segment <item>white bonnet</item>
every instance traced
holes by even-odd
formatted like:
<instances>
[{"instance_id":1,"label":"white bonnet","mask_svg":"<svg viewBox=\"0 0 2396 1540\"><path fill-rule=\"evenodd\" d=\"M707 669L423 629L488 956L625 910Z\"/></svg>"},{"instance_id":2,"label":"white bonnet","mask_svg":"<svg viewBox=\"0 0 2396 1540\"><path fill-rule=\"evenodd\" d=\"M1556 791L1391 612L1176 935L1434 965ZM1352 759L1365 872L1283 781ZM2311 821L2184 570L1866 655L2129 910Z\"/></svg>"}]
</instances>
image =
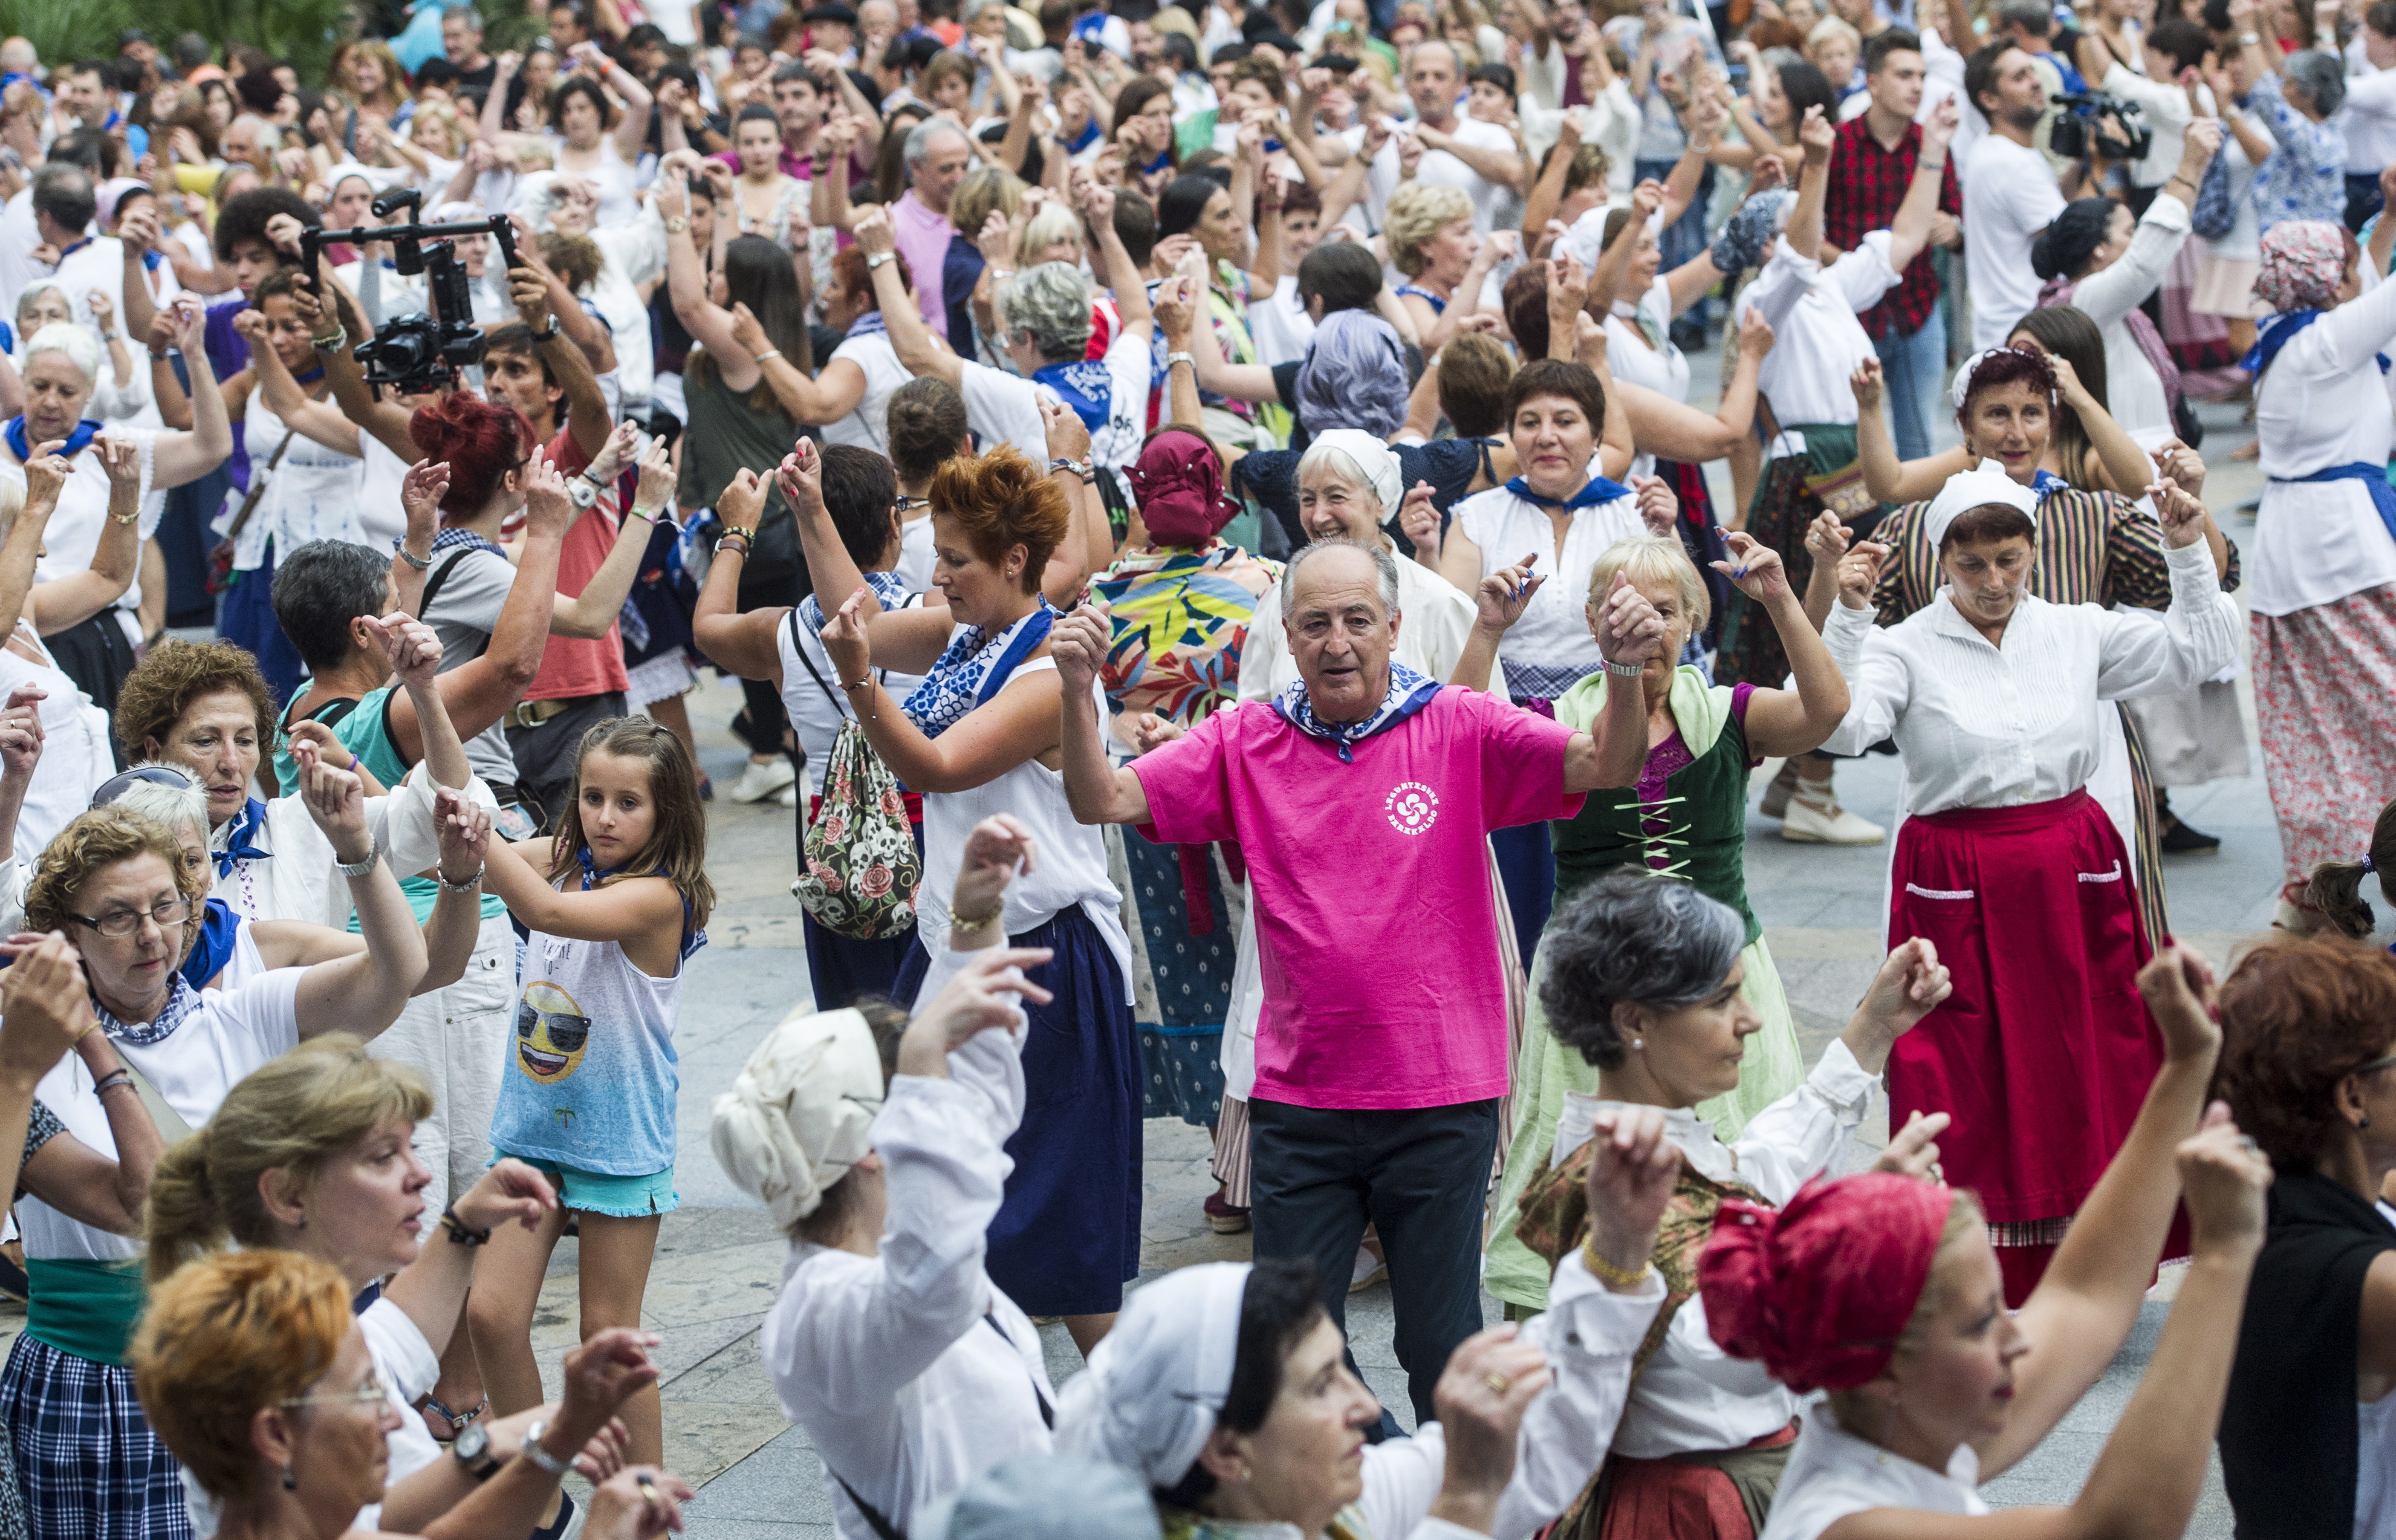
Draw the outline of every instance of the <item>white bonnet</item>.
<instances>
[{"instance_id":1,"label":"white bonnet","mask_svg":"<svg viewBox=\"0 0 2396 1540\"><path fill-rule=\"evenodd\" d=\"M1153 1488L1172 1488L1188 1473L1205 1446L1229 1392L1234 1367L1244 1292L1251 1268L1248 1264L1218 1263L1179 1268L1137 1289L1111 1330L1089 1356L1086 1371L1067 1383L1060 1396L1055 1436L1058 1451L1111 1462L1137 1471Z\"/></svg>"},{"instance_id":2,"label":"white bonnet","mask_svg":"<svg viewBox=\"0 0 2396 1540\"><path fill-rule=\"evenodd\" d=\"M712 1119L712 1144L719 1164L737 1185L766 1204L777 1225L785 1228L815 1213L825 1191L871 1150L871 1128L885 1096L881 1057L872 1031L859 1011L795 1013L774 1029L755 1050L729 1090L715 1100Z\"/></svg>"},{"instance_id":3,"label":"white bonnet","mask_svg":"<svg viewBox=\"0 0 2396 1540\"><path fill-rule=\"evenodd\" d=\"M1983 458L1977 467L1950 477L1924 511L1923 520L1933 552L1939 548L1950 526L1960 515L1974 509L1993 504L2016 507L2028 516L2035 529L2038 517L2039 494L2006 474L1998 461Z\"/></svg>"},{"instance_id":4,"label":"white bonnet","mask_svg":"<svg viewBox=\"0 0 2396 1540\"><path fill-rule=\"evenodd\" d=\"M1399 461L1384 441L1362 431L1353 429L1333 429L1315 434L1298 467L1301 476L1310 464L1322 463L1332 451L1347 459L1381 501L1380 517L1384 521L1397 514L1404 498L1404 482Z\"/></svg>"}]
</instances>

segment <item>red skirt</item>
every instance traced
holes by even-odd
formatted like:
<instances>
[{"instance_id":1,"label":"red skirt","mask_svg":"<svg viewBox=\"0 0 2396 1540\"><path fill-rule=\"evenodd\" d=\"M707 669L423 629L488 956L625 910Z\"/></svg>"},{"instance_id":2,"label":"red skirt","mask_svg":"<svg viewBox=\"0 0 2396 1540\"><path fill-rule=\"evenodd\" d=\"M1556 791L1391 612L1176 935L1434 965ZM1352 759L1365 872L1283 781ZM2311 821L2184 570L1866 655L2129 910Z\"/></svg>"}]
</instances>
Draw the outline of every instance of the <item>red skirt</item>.
<instances>
[{"instance_id":1,"label":"red skirt","mask_svg":"<svg viewBox=\"0 0 2396 1540\"><path fill-rule=\"evenodd\" d=\"M1917 936L1932 941L1952 978L1952 995L1896 1043L1887 1070L1893 1129L1913 1110L1950 1112L1954 1123L1938 1140L1948 1182L1977 1192L1992 1226L2026 1244L2055 1242L2064 1221L2076 1213L2128 1133L2163 1059L2163 1041L2136 988L2136 975L2152 952L2141 928L2131 863L2112 821L2084 790L2044 803L1911 816L1901 827L1892 879L1891 947Z\"/></svg>"}]
</instances>

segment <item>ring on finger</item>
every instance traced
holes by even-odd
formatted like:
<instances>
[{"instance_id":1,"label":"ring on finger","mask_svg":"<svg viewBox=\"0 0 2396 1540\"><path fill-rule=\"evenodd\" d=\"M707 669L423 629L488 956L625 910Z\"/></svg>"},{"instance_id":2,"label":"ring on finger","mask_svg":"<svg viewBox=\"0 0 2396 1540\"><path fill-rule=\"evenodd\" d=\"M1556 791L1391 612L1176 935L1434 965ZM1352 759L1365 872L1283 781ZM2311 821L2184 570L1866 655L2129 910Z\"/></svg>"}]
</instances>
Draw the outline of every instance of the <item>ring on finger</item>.
<instances>
[{"instance_id":1,"label":"ring on finger","mask_svg":"<svg viewBox=\"0 0 2396 1540\"><path fill-rule=\"evenodd\" d=\"M1503 1395L1510 1387L1511 1382L1508 1376L1493 1371L1483 1375L1483 1384L1495 1394Z\"/></svg>"}]
</instances>

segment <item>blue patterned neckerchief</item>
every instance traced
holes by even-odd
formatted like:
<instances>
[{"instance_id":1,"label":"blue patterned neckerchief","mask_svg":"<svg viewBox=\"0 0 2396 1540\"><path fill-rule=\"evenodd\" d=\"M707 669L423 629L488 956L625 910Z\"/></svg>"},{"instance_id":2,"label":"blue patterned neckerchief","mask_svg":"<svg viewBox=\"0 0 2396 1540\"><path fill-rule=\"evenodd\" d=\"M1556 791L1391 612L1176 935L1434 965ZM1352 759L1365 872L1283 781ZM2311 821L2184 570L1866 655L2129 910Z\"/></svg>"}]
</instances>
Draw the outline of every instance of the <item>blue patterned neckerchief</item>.
<instances>
[{"instance_id":1,"label":"blue patterned neckerchief","mask_svg":"<svg viewBox=\"0 0 2396 1540\"><path fill-rule=\"evenodd\" d=\"M460 548L484 550L505 558L504 549L486 537L466 528L451 526L437 530L433 542L432 552L436 555L443 551Z\"/></svg>"},{"instance_id":2,"label":"blue patterned neckerchief","mask_svg":"<svg viewBox=\"0 0 2396 1540\"><path fill-rule=\"evenodd\" d=\"M2071 490L2070 485L2064 478L2041 467L2034 471L2030 488L2033 493L2042 498L2053 493Z\"/></svg>"},{"instance_id":3,"label":"blue patterned neckerchief","mask_svg":"<svg viewBox=\"0 0 2396 1540\"><path fill-rule=\"evenodd\" d=\"M91 246L96 238L88 235L68 245L59 252L57 262L53 264L53 268L63 265L65 260L82 249Z\"/></svg>"},{"instance_id":4,"label":"blue patterned neckerchief","mask_svg":"<svg viewBox=\"0 0 2396 1540\"><path fill-rule=\"evenodd\" d=\"M2327 312L2318 308L2305 308L2283 312L2266 318L2258 324L2257 340L2238 365L2257 381L2285 345ZM2375 358L2383 376L2390 371L2391 362L2388 353L2380 352Z\"/></svg>"},{"instance_id":5,"label":"blue patterned neckerchief","mask_svg":"<svg viewBox=\"0 0 2396 1540\"><path fill-rule=\"evenodd\" d=\"M1631 489L1600 475L1593 475L1583 488L1568 499L1556 499L1535 492L1524 478L1518 475L1505 483L1505 489L1519 499L1547 510L1576 511L1599 505L1616 498L1634 496Z\"/></svg>"},{"instance_id":6,"label":"blue patterned neckerchief","mask_svg":"<svg viewBox=\"0 0 2396 1540\"><path fill-rule=\"evenodd\" d=\"M1273 703L1274 709L1300 733L1333 743L1343 763L1353 763L1353 744L1393 728L1427 706L1441 689L1441 684L1392 660L1389 667L1389 694L1372 715L1357 723L1330 723L1321 720L1311 708L1303 679L1293 682Z\"/></svg>"},{"instance_id":7,"label":"blue patterned neckerchief","mask_svg":"<svg viewBox=\"0 0 2396 1540\"><path fill-rule=\"evenodd\" d=\"M576 852L580 872L580 890L587 892L606 880L622 874L624 868L598 869L588 848L585 844ZM708 936L703 929L693 931L689 925L690 901L686 894L681 894L685 913L684 936L680 949L680 957L686 960L708 944ZM663 873L649 873L659 876Z\"/></svg>"},{"instance_id":8,"label":"blue patterned neckerchief","mask_svg":"<svg viewBox=\"0 0 2396 1540\"><path fill-rule=\"evenodd\" d=\"M244 859L272 859L272 853L256 847L251 839L264 824L266 806L260 799L249 798L242 809L219 830L212 843L217 875L220 879L229 876L237 861Z\"/></svg>"},{"instance_id":9,"label":"blue patterned neckerchief","mask_svg":"<svg viewBox=\"0 0 2396 1540\"><path fill-rule=\"evenodd\" d=\"M1037 607L993 638L981 627L965 627L945 649L914 692L901 704L901 710L927 737L937 737L979 704L996 696L1027 656L1046 639L1058 615L1043 596Z\"/></svg>"},{"instance_id":10,"label":"blue patterned neckerchief","mask_svg":"<svg viewBox=\"0 0 2396 1540\"><path fill-rule=\"evenodd\" d=\"M98 1021L108 1037L114 1042L145 1046L162 1042L176 1030L200 1002L200 993L178 972L170 976L168 997L153 1022L127 1025L118 1018L94 996L93 1002Z\"/></svg>"},{"instance_id":11,"label":"blue patterned neckerchief","mask_svg":"<svg viewBox=\"0 0 2396 1540\"><path fill-rule=\"evenodd\" d=\"M222 899L206 898L200 933L180 971L182 978L195 989L202 988L225 968L235 951L238 928L243 920Z\"/></svg>"},{"instance_id":12,"label":"blue patterned neckerchief","mask_svg":"<svg viewBox=\"0 0 2396 1540\"><path fill-rule=\"evenodd\" d=\"M1047 386L1062 403L1072 408L1088 431L1096 431L1109 421L1112 387L1108 366L1101 361L1076 360L1045 365L1032 376L1035 382Z\"/></svg>"},{"instance_id":13,"label":"blue patterned neckerchief","mask_svg":"<svg viewBox=\"0 0 2396 1540\"><path fill-rule=\"evenodd\" d=\"M20 464L33 457L33 451L22 414L9 419L0 432ZM89 445L105 425L98 421L83 418L71 433L60 454L63 457L71 458Z\"/></svg>"},{"instance_id":14,"label":"blue patterned neckerchief","mask_svg":"<svg viewBox=\"0 0 2396 1540\"><path fill-rule=\"evenodd\" d=\"M844 335L844 340L868 336L887 333L886 319L879 309L859 316L850 324Z\"/></svg>"},{"instance_id":15,"label":"blue patterned neckerchief","mask_svg":"<svg viewBox=\"0 0 2396 1540\"><path fill-rule=\"evenodd\" d=\"M911 592L906 583L894 572L878 571L860 573L863 582L885 610L895 610L903 606ZM799 607L801 623L819 632L828 622L816 597L811 593L803 599Z\"/></svg>"}]
</instances>

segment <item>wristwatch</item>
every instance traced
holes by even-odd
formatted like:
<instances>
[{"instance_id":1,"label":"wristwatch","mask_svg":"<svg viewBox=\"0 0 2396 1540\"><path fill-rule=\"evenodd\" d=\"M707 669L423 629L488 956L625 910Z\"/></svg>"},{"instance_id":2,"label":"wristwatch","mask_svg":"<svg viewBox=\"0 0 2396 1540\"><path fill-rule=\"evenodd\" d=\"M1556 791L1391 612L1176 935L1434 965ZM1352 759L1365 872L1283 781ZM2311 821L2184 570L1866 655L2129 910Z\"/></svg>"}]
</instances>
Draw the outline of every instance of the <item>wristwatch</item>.
<instances>
[{"instance_id":1,"label":"wristwatch","mask_svg":"<svg viewBox=\"0 0 2396 1540\"><path fill-rule=\"evenodd\" d=\"M368 876L384 855L384 846L378 837L372 845L368 856L358 863L351 864L335 861L336 870L343 878L353 879Z\"/></svg>"},{"instance_id":2,"label":"wristwatch","mask_svg":"<svg viewBox=\"0 0 2396 1540\"><path fill-rule=\"evenodd\" d=\"M544 330L531 332L532 337L537 342L545 343L555 339L562 331L562 325L557 314L553 312L550 314L548 327Z\"/></svg>"},{"instance_id":3,"label":"wristwatch","mask_svg":"<svg viewBox=\"0 0 2396 1540\"><path fill-rule=\"evenodd\" d=\"M2239 44L2243 46L2258 46L2260 42L2259 34L2252 30L2241 33L2238 38Z\"/></svg>"},{"instance_id":4,"label":"wristwatch","mask_svg":"<svg viewBox=\"0 0 2396 1540\"><path fill-rule=\"evenodd\" d=\"M677 216L664 219L664 228L669 234L682 234L688 227L688 218L682 216Z\"/></svg>"},{"instance_id":5,"label":"wristwatch","mask_svg":"<svg viewBox=\"0 0 2396 1540\"><path fill-rule=\"evenodd\" d=\"M560 1458L544 1448L540 1441L550 1427L546 1420L537 1419L526 1428L519 1451L522 1456L536 1467L552 1476L563 1477L570 1468L570 1461Z\"/></svg>"},{"instance_id":6,"label":"wristwatch","mask_svg":"<svg viewBox=\"0 0 2396 1540\"><path fill-rule=\"evenodd\" d=\"M1634 677L1644 672L1644 663L1617 663L1609 659L1603 660L1604 669L1607 673L1619 677Z\"/></svg>"},{"instance_id":7,"label":"wristwatch","mask_svg":"<svg viewBox=\"0 0 2396 1540\"><path fill-rule=\"evenodd\" d=\"M458 1432L451 1444L451 1454L477 1482L487 1480L504 1463L490 1454L490 1436L486 1427L478 1419Z\"/></svg>"},{"instance_id":8,"label":"wristwatch","mask_svg":"<svg viewBox=\"0 0 2396 1540\"><path fill-rule=\"evenodd\" d=\"M892 252L868 254L865 260L869 272L893 260L896 254Z\"/></svg>"},{"instance_id":9,"label":"wristwatch","mask_svg":"<svg viewBox=\"0 0 2396 1540\"><path fill-rule=\"evenodd\" d=\"M1168 352L1166 358L1168 369L1176 364L1188 364L1194 369L1194 354L1188 351L1177 351Z\"/></svg>"},{"instance_id":10,"label":"wristwatch","mask_svg":"<svg viewBox=\"0 0 2396 1540\"><path fill-rule=\"evenodd\" d=\"M600 487L586 477L578 476L567 483L566 493L570 502L579 510L587 510L593 506L600 492Z\"/></svg>"}]
</instances>

